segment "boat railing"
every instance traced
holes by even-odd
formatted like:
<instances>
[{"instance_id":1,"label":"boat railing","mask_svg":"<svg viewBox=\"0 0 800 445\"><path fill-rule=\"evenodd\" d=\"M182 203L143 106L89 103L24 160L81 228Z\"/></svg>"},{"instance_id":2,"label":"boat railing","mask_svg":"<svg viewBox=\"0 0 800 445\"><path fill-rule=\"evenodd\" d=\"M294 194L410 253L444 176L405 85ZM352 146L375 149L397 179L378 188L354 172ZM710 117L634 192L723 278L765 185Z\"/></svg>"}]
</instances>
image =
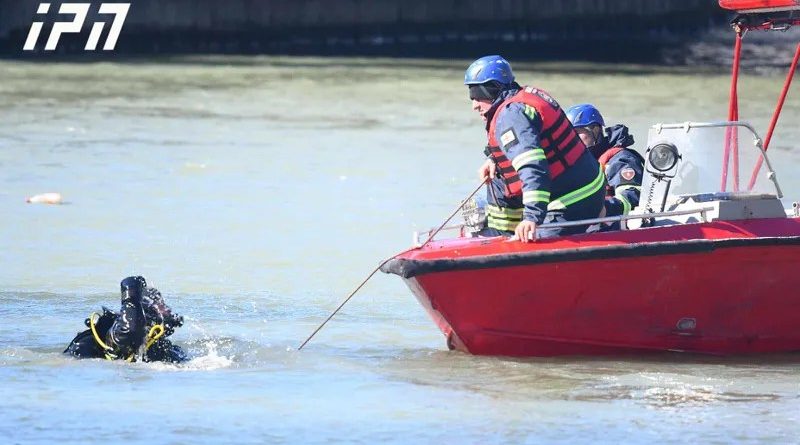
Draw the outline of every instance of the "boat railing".
<instances>
[{"instance_id":1,"label":"boat railing","mask_svg":"<svg viewBox=\"0 0 800 445\"><path fill-rule=\"evenodd\" d=\"M539 227L548 228L558 228L579 226L611 223L642 219L643 220L658 218L665 218L675 216L680 216L694 214L699 214L702 222L709 222L707 213L716 209L712 206L698 208L669 211L665 212L653 213L631 214L615 216L563 222L556 223L544 224ZM621 226L625 229L625 224Z\"/></svg>"},{"instance_id":2,"label":"boat railing","mask_svg":"<svg viewBox=\"0 0 800 445\"><path fill-rule=\"evenodd\" d=\"M766 164L767 174L767 178L773 183L778 198L782 198L783 194L777 179L776 173L764 149L763 141L756 130L749 122L740 121L702 122L687 122L666 124L660 123L651 127L658 133L665 129L682 129L687 133L691 130L697 128L743 127L751 132L753 136L753 146L759 151L760 157L753 169L751 181L751 189L762 163Z\"/></svg>"},{"instance_id":3,"label":"boat railing","mask_svg":"<svg viewBox=\"0 0 800 445\"><path fill-rule=\"evenodd\" d=\"M666 218L674 216L681 216L695 214L699 214L702 222L709 222L708 213L716 209L712 206L698 208L670 211L655 213L631 214L571 221L544 224L538 227L545 228L561 228L579 226L588 226L620 222L621 228L626 230L626 224L622 223L629 220L648 220L658 218ZM418 247L430 240L431 234L435 233L438 228L432 228L424 232L414 231L412 240L413 246ZM446 226L440 229L438 233L458 230L460 238L466 236L465 224ZM425 236L425 240L420 240L421 236Z\"/></svg>"}]
</instances>

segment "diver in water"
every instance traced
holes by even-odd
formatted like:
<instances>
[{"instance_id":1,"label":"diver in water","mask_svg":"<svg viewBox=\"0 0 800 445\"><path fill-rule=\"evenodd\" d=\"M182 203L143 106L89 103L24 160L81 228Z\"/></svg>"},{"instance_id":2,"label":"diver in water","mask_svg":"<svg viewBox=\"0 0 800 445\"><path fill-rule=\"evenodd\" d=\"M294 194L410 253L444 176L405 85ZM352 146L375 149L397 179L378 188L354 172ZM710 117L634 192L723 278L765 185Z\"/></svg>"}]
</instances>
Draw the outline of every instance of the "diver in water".
<instances>
[{"instance_id":1,"label":"diver in water","mask_svg":"<svg viewBox=\"0 0 800 445\"><path fill-rule=\"evenodd\" d=\"M180 362L188 359L186 353L168 339L175 329L183 325L183 317L172 312L157 289L147 286L146 280L140 276L124 278L121 282L121 308L119 314L104 307L101 316L94 313L84 322L89 329L77 334L64 352L79 358L92 358L121 359L129 361L141 360L146 361Z\"/></svg>"}]
</instances>

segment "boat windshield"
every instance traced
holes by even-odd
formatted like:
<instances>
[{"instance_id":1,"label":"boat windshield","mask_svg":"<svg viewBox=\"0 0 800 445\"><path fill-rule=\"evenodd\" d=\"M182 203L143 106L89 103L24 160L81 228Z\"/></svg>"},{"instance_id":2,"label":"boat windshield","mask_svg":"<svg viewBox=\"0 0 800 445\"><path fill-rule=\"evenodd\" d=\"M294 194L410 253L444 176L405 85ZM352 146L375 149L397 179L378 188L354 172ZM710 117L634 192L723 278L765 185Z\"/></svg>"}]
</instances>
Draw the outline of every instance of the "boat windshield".
<instances>
[{"instance_id":1,"label":"boat windshield","mask_svg":"<svg viewBox=\"0 0 800 445\"><path fill-rule=\"evenodd\" d=\"M645 155L648 178L644 181L662 178L670 181L669 194L673 196L682 196L715 193L738 195L762 195L767 194L781 196L777 181L761 147L761 141L750 125L744 122L724 122L720 123L657 124L649 130L647 151ZM678 156L677 163L666 171L655 168L660 165L662 169L670 165L668 151L670 146L677 150ZM726 140L734 141L738 139L738 144L726 144Z\"/></svg>"}]
</instances>

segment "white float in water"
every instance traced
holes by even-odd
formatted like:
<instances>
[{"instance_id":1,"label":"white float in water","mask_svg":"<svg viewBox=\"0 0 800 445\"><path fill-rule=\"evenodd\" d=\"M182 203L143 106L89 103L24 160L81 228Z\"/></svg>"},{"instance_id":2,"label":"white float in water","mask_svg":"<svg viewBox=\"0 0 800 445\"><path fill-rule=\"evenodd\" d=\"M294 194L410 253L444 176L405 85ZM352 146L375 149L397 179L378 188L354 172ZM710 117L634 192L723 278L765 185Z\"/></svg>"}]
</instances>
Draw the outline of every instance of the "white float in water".
<instances>
[{"instance_id":1,"label":"white float in water","mask_svg":"<svg viewBox=\"0 0 800 445\"><path fill-rule=\"evenodd\" d=\"M61 193L51 192L47 193L37 194L26 199L27 204L28 203L53 204L62 204L63 200Z\"/></svg>"}]
</instances>

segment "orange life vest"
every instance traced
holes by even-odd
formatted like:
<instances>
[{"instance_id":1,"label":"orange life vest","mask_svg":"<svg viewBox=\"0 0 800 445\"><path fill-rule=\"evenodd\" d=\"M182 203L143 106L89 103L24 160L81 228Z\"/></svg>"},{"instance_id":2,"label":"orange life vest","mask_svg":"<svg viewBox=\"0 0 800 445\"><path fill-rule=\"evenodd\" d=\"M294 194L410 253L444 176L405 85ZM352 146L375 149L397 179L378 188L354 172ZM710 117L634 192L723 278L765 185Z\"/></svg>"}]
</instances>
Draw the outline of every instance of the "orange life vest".
<instances>
[{"instance_id":1,"label":"orange life vest","mask_svg":"<svg viewBox=\"0 0 800 445\"><path fill-rule=\"evenodd\" d=\"M623 147L614 147L607 150L598 158L598 161L602 170L605 172L605 168L610 159L624 149Z\"/></svg>"},{"instance_id":2,"label":"orange life vest","mask_svg":"<svg viewBox=\"0 0 800 445\"><path fill-rule=\"evenodd\" d=\"M516 94L500 104L490 122L487 134L488 138L487 155L492 157L506 185L506 196L515 196L522 193L522 183L511 162L497 143L496 134L496 121L503 109L511 103L522 103L535 109L542 119L542 130L539 135L541 147L545 153L549 166L550 179L555 179L575 163L586 150L585 146L582 142L559 105L547 92L531 87L525 87Z\"/></svg>"},{"instance_id":3,"label":"orange life vest","mask_svg":"<svg viewBox=\"0 0 800 445\"><path fill-rule=\"evenodd\" d=\"M504 181L505 187L505 196L508 197L518 196L522 194L522 182L516 170L513 166L511 162L499 146L495 146L487 145L484 153L492 158L496 165L497 170Z\"/></svg>"},{"instance_id":4,"label":"orange life vest","mask_svg":"<svg viewBox=\"0 0 800 445\"><path fill-rule=\"evenodd\" d=\"M613 156L614 156L625 148L618 146L609 149L604 152L598 159L601 169L605 173L607 164ZM614 196L615 192L612 186L606 185L607 196Z\"/></svg>"}]
</instances>

